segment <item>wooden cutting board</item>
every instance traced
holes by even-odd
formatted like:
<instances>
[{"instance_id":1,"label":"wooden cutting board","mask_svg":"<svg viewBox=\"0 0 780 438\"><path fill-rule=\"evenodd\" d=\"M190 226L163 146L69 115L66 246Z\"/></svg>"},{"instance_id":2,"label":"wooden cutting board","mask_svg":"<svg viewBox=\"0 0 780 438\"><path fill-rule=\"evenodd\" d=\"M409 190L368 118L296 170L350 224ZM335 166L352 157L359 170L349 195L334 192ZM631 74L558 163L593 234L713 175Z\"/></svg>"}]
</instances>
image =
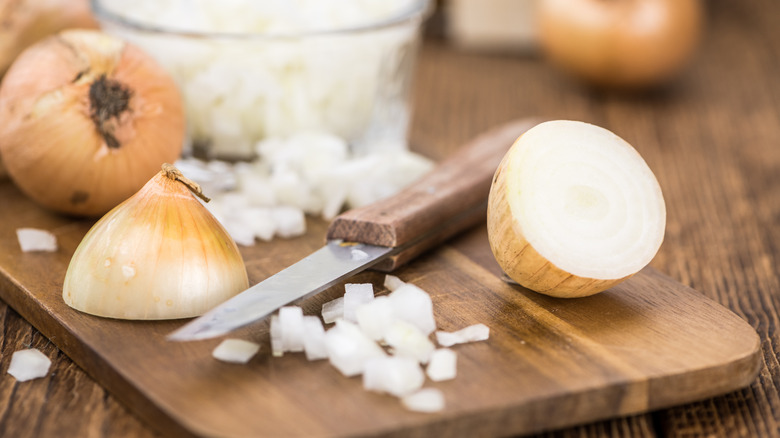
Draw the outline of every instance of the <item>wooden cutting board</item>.
<instances>
[{"instance_id":1,"label":"wooden cutting board","mask_svg":"<svg viewBox=\"0 0 780 438\"><path fill-rule=\"evenodd\" d=\"M247 437L268 436L328 437L335 436L491 436L534 432L657 409L713 396L747 386L756 376L760 366L759 338L753 329L730 311L649 267L616 288L591 297L568 300L549 298L503 282L489 249L483 224L395 272L402 279L416 284L431 293L439 329L450 331L481 322L491 327L490 340L452 347L458 352L458 378L445 382L425 384L443 390L447 407L442 413L424 414L406 411L394 397L362 391L360 378L345 378L325 361L307 362L302 354L288 354L280 358L271 357L267 321L236 332L235 336L260 342L262 351L246 365L221 363L210 356L219 339L189 343L167 343L163 337L183 322L136 322L105 319L83 314L66 307L61 298L62 283L70 257L92 222L54 215L34 206L7 181L0 183L0 296L85 370L148 423L166 435ZM252 285L292 263L323 244L326 224L312 220L306 237L276 241L242 249ZM56 233L60 247L56 253L21 253L15 233L18 227L44 228ZM301 303L306 314L318 314L322 303L344 293L341 284ZM371 282L381 291L383 273L365 272L350 281Z\"/></svg>"}]
</instances>

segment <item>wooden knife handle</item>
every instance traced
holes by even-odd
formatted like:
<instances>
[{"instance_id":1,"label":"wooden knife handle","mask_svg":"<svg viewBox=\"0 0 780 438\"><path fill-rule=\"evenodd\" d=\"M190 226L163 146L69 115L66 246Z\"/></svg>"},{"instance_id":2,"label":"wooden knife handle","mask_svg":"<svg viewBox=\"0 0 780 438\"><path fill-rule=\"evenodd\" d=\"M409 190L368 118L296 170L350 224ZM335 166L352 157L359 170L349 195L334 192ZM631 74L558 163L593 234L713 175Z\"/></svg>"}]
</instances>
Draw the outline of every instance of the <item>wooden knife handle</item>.
<instances>
[{"instance_id":1,"label":"wooden knife handle","mask_svg":"<svg viewBox=\"0 0 780 438\"><path fill-rule=\"evenodd\" d=\"M538 121L529 119L504 124L477 137L459 149L455 154L438 164L435 169L407 188L393 196L369 205L347 211L334 219L328 230L327 238L392 247L405 247L401 252L375 266L378 270L391 271L424 251L465 229L485 220L488 195L494 174L501 160L515 140Z\"/></svg>"}]
</instances>

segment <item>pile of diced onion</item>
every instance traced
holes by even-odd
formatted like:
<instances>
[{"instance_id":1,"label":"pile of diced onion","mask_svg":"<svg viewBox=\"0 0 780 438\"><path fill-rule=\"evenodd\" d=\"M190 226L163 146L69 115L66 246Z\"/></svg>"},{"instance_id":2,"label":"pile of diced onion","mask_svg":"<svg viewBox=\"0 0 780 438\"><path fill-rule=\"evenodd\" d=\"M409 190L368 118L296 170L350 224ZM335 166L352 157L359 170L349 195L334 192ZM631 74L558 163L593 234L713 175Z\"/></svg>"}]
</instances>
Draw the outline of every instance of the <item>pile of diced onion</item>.
<instances>
[{"instance_id":1,"label":"pile of diced onion","mask_svg":"<svg viewBox=\"0 0 780 438\"><path fill-rule=\"evenodd\" d=\"M444 396L440 389L433 387L423 387L427 376L431 381L438 382L453 379L457 373L457 352L449 347L456 344L485 340L489 335L489 328L483 324L475 324L454 332L437 331L431 298L425 291L392 275L387 275L383 284L391 293L375 296L372 283L346 284L344 295L322 305L322 316L305 315L299 306L287 306L271 317L270 334L272 355L278 357L286 353L303 353L309 361L326 359L346 377L361 376L364 389L398 397L406 409L422 412L436 412L444 409ZM259 345L244 340L226 339L214 350L214 357L223 361L246 363L259 350ZM323 323L334 325L326 331ZM430 339L435 332L436 343Z\"/></svg>"},{"instance_id":2,"label":"pile of diced onion","mask_svg":"<svg viewBox=\"0 0 780 438\"><path fill-rule=\"evenodd\" d=\"M185 175L199 183L212 201L205 205L225 227L238 244L251 247L257 239L267 241L275 237L289 238L303 234L306 229L306 215L317 216L330 220L344 208L353 208L371 203L396 193L431 169L432 161L406 149L403 145L386 145L375 152L359 155L352 153L344 139L329 134L308 132L282 138L269 138L258 143L256 150L258 157L255 161L231 164L221 161L202 161L192 158L181 159L175 164Z\"/></svg>"}]
</instances>

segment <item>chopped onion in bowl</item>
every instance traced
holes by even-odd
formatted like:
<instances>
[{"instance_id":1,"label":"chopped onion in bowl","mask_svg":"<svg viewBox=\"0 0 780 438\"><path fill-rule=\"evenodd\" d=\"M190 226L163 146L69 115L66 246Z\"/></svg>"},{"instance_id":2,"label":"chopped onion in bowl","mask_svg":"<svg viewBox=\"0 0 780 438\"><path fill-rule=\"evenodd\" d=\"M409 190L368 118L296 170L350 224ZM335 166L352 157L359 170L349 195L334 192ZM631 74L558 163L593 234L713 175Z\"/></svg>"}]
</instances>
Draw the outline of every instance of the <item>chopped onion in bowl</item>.
<instances>
[{"instance_id":1,"label":"chopped onion in bowl","mask_svg":"<svg viewBox=\"0 0 780 438\"><path fill-rule=\"evenodd\" d=\"M489 335L489 328L483 324L475 324L454 332L437 331L436 334L437 342L444 347L448 347L457 344L479 341L488 339Z\"/></svg>"},{"instance_id":2,"label":"chopped onion in bowl","mask_svg":"<svg viewBox=\"0 0 780 438\"><path fill-rule=\"evenodd\" d=\"M16 351L12 355L11 362L9 367L7 373L13 376L17 381L21 382L43 377L47 376L52 361L45 355L37 349L32 348L30 349Z\"/></svg>"},{"instance_id":3,"label":"chopped onion in bowl","mask_svg":"<svg viewBox=\"0 0 780 438\"><path fill-rule=\"evenodd\" d=\"M261 346L256 343L239 339L225 339L213 350L212 355L214 358L225 362L238 363L246 364L259 350Z\"/></svg>"},{"instance_id":4,"label":"chopped onion in bowl","mask_svg":"<svg viewBox=\"0 0 780 438\"><path fill-rule=\"evenodd\" d=\"M31 228L20 228L16 230L17 237L20 247L23 252L34 252L38 251L45 252L56 252L58 247L56 237L54 234L46 230Z\"/></svg>"}]
</instances>

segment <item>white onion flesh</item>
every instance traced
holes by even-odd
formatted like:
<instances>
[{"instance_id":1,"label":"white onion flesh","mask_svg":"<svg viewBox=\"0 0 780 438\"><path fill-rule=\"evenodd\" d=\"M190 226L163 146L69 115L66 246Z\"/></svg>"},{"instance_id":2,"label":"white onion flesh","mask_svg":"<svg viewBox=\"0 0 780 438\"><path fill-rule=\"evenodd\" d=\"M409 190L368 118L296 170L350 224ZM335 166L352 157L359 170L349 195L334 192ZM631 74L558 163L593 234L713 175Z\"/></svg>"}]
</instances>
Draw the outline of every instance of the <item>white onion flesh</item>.
<instances>
[{"instance_id":1,"label":"white onion flesh","mask_svg":"<svg viewBox=\"0 0 780 438\"><path fill-rule=\"evenodd\" d=\"M300 352L304 350L304 332L305 334L303 312L301 308L296 306L286 306L279 309L278 317L281 333L282 344L284 352Z\"/></svg>"},{"instance_id":2,"label":"white onion flesh","mask_svg":"<svg viewBox=\"0 0 780 438\"><path fill-rule=\"evenodd\" d=\"M259 350L261 346L256 343L239 339L225 339L213 350L212 355L214 358L225 362L246 364Z\"/></svg>"},{"instance_id":3,"label":"white onion flesh","mask_svg":"<svg viewBox=\"0 0 780 438\"><path fill-rule=\"evenodd\" d=\"M282 327L279 321L278 313L271 316L270 323L270 339L272 351L272 355L275 357L282 357L285 351L282 334Z\"/></svg>"},{"instance_id":4,"label":"white onion flesh","mask_svg":"<svg viewBox=\"0 0 780 438\"><path fill-rule=\"evenodd\" d=\"M346 284L343 304L344 304L343 313L344 318L352 322L357 322L356 310L360 306L368 303L374 300L374 296L373 285L370 283L363 283L361 284Z\"/></svg>"},{"instance_id":5,"label":"white onion flesh","mask_svg":"<svg viewBox=\"0 0 780 438\"><path fill-rule=\"evenodd\" d=\"M404 149L376 152L360 157L350 155L343 139L334 140L330 135L306 133L283 139L267 139L258 146L259 157L256 161L231 164L218 161L206 162L190 158L180 160L175 164L213 198L206 206L221 222L238 244L251 247L257 240L268 241L275 237L289 238L304 234L306 227L305 215L320 216L330 221L345 207L356 207L368 204L396 193L432 169L432 161ZM334 149L334 142L340 143L342 151L328 158L322 155Z\"/></svg>"},{"instance_id":6,"label":"white onion flesh","mask_svg":"<svg viewBox=\"0 0 780 438\"><path fill-rule=\"evenodd\" d=\"M435 345L430 340L417 326L403 320L395 320L388 329L385 335L385 341L392 349L394 355L413 358L420 363L427 363L431 354L435 349Z\"/></svg>"},{"instance_id":7,"label":"white onion flesh","mask_svg":"<svg viewBox=\"0 0 780 438\"><path fill-rule=\"evenodd\" d=\"M321 312L324 323L329 324L334 322L339 319L344 317L344 297L342 296L327 302L322 305L322 312Z\"/></svg>"},{"instance_id":8,"label":"white onion flesh","mask_svg":"<svg viewBox=\"0 0 780 438\"><path fill-rule=\"evenodd\" d=\"M489 327L481 323L468 326L455 332L436 331L436 337L438 344L444 347L449 347L458 344L487 340L489 337Z\"/></svg>"},{"instance_id":9,"label":"white onion flesh","mask_svg":"<svg viewBox=\"0 0 780 438\"><path fill-rule=\"evenodd\" d=\"M449 348L440 348L431 353L429 362L426 369L426 374L431 380L436 382L454 379L457 374L457 353Z\"/></svg>"},{"instance_id":10,"label":"white onion flesh","mask_svg":"<svg viewBox=\"0 0 780 438\"><path fill-rule=\"evenodd\" d=\"M362 381L365 390L388 393L397 397L404 396L420 389L424 383L425 376L417 361L411 358L403 357L381 357L369 359L366 363Z\"/></svg>"},{"instance_id":11,"label":"white onion flesh","mask_svg":"<svg viewBox=\"0 0 780 438\"><path fill-rule=\"evenodd\" d=\"M23 252L56 252L58 247L56 236L52 233L46 230L31 228L20 228L16 230L17 237L20 247Z\"/></svg>"},{"instance_id":12,"label":"white onion flesh","mask_svg":"<svg viewBox=\"0 0 780 438\"><path fill-rule=\"evenodd\" d=\"M362 374L367 360L374 358L387 356L384 350L362 332L357 325L343 319L338 319L334 327L327 331L325 337L330 363L344 375L349 377Z\"/></svg>"},{"instance_id":13,"label":"white onion flesh","mask_svg":"<svg viewBox=\"0 0 780 438\"><path fill-rule=\"evenodd\" d=\"M327 359L328 355L327 346L325 340L325 332L322 323L318 317L314 316L304 316L303 322L304 326L304 336L303 340L304 346L304 350L307 360L311 361L316 360Z\"/></svg>"},{"instance_id":14,"label":"white onion flesh","mask_svg":"<svg viewBox=\"0 0 780 438\"><path fill-rule=\"evenodd\" d=\"M325 34L316 37L284 38L182 38L174 34L141 32L103 22L105 30L137 45L159 60L179 83L185 97L190 134L194 139L209 142L213 152L219 155L250 156L254 144L259 138L285 136L311 130L332 132L357 143L385 138L403 142L409 117L405 90L411 74L403 61L416 46L420 31L417 19L394 26L380 26L374 31ZM413 2L409 0L389 2L381 0L296 1L294 7L286 0L256 2L247 0L214 1L146 0L129 3L123 0L103 0L101 5L119 16L170 29L227 33L246 32L255 34L317 31L347 27L369 27L393 18L410 9Z\"/></svg>"},{"instance_id":15,"label":"white onion flesh","mask_svg":"<svg viewBox=\"0 0 780 438\"><path fill-rule=\"evenodd\" d=\"M48 357L35 348L17 351L12 354L11 362L7 371L7 373L13 376L17 381L22 382L38 378L47 377L51 362Z\"/></svg>"},{"instance_id":16,"label":"white onion flesh","mask_svg":"<svg viewBox=\"0 0 780 438\"><path fill-rule=\"evenodd\" d=\"M423 334L427 335L433 332L436 328L432 302L430 297L427 292L414 285L408 283L391 292L388 296L396 318L406 321L418 327Z\"/></svg>"},{"instance_id":17,"label":"white onion flesh","mask_svg":"<svg viewBox=\"0 0 780 438\"><path fill-rule=\"evenodd\" d=\"M396 319L388 296L379 296L371 301L360 306L355 310L357 322L362 331L373 340L378 341L384 340L385 335L390 327Z\"/></svg>"},{"instance_id":18,"label":"white onion flesh","mask_svg":"<svg viewBox=\"0 0 780 438\"><path fill-rule=\"evenodd\" d=\"M633 275L647 265L656 254L663 240L666 218L664 199L655 176L642 158L632 146L608 130L582 122L559 120L539 124L529 130L518 139L507 154L496 173L490 196L488 219L489 236L494 254L503 270L518 283L535 291L561 297L585 296L602 291Z\"/></svg>"},{"instance_id":19,"label":"white onion flesh","mask_svg":"<svg viewBox=\"0 0 780 438\"><path fill-rule=\"evenodd\" d=\"M444 396L441 390L434 388L424 388L410 395L404 396L401 400L403 406L409 410L417 412L432 413L442 411L445 406Z\"/></svg>"},{"instance_id":20,"label":"white onion flesh","mask_svg":"<svg viewBox=\"0 0 780 438\"><path fill-rule=\"evenodd\" d=\"M394 291L405 284L399 277L389 274L385 276L383 284L385 288L387 288L390 292Z\"/></svg>"},{"instance_id":21,"label":"white onion flesh","mask_svg":"<svg viewBox=\"0 0 780 438\"><path fill-rule=\"evenodd\" d=\"M319 316L303 315L302 307L285 306L271 317L270 330L272 356L282 356L285 352L300 351L297 347L289 348L300 341L307 360L328 359L331 365L346 377L361 375L364 390L386 393L399 398L407 409L420 412L437 412L444 409L444 395L439 389L431 388L422 389L427 376L431 381L438 382L454 379L457 374L457 353L449 348L437 348L430 338L430 333L425 333L419 328L434 325L430 296L423 290L394 276L388 275L383 282L396 288L391 294L375 296L372 283L350 283L345 285L345 294L323 305L323 318L331 317L336 325L325 331ZM484 324L475 324L453 333L435 332L441 346L487 339L489 330ZM344 318L345 302L356 306L354 311L357 324ZM422 313L409 312L403 309L426 307Z\"/></svg>"}]
</instances>

